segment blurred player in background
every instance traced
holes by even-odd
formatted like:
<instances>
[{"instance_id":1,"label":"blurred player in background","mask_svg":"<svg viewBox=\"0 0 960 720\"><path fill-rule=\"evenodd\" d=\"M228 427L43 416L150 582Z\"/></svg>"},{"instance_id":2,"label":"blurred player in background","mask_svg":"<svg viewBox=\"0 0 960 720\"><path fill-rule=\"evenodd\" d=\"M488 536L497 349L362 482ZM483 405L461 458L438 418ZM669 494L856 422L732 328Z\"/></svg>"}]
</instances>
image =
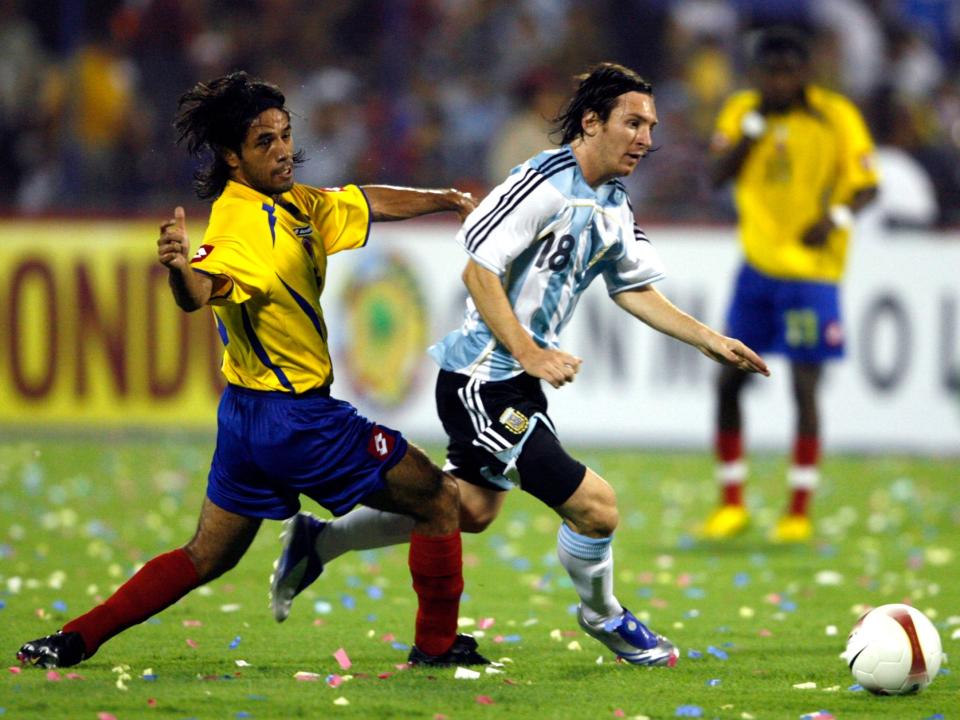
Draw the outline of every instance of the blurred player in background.
<instances>
[{"instance_id":1,"label":"blurred player in background","mask_svg":"<svg viewBox=\"0 0 960 720\"><path fill-rule=\"evenodd\" d=\"M591 281L602 276L611 298L627 312L657 330L692 345L711 358L743 370L768 374L764 362L740 341L719 334L673 306L652 284L665 275L660 257L637 224L621 177L630 175L650 149L657 117L651 85L628 68L605 62L580 78L579 87L559 119L562 147L538 154L516 168L468 217L457 237L469 256L463 278L469 293L464 324L429 349L441 368L435 390L439 415L448 436L447 469L461 482L461 529L482 532L500 513L508 489L518 485L556 511L562 519L558 537L558 555L579 596L578 620L583 629L626 661L644 665L672 665L678 656L676 646L641 623L613 594L612 535L618 523L617 497L608 482L564 451L549 417L541 380L557 388L574 381L582 360L559 349L559 335ZM292 521L280 560L274 602L278 620L286 616L293 596L315 579L325 563L347 550L403 543L410 531L409 519L361 508L329 524L302 513Z\"/></svg>"},{"instance_id":2,"label":"blurred player in background","mask_svg":"<svg viewBox=\"0 0 960 720\"><path fill-rule=\"evenodd\" d=\"M760 352L784 354L790 361L796 413L796 431L788 480L791 494L787 510L772 530L772 539L784 542L804 541L812 535L808 506L819 479L820 433L817 393L823 361L843 355L844 343L838 296L854 215L876 196L878 179L873 165L873 143L858 109L844 97L810 83L809 50L803 36L788 28L773 28L759 35L751 56L757 88L732 95L720 112L712 145L714 155L713 180L718 187L733 178L739 218L739 235L745 258L737 278L726 329ZM719 373L716 442L721 503L707 520L703 535L714 540L734 536L750 523L742 492L748 469L744 460L741 392L750 376L733 367L724 367Z\"/></svg>"},{"instance_id":3,"label":"blurred player in background","mask_svg":"<svg viewBox=\"0 0 960 720\"><path fill-rule=\"evenodd\" d=\"M319 189L294 183L294 169L302 157L294 151L289 113L280 90L240 72L197 85L180 99L176 127L191 152L205 161L194 183L200 198L214 200L204 241L190 258L182 207L160 229L158 260L167 267L175 302L187 313L210 304L225 348L222 368L228 383L218 410L218 437L196 534L185 546L154 558L102 604L65 625L60 632L22 645L17 658L44 667L66 667L91 657L107 639L163 610L199 585L209 582L235 566L253 541L263 519L284 519L296 513L303 493L339 516L359 503L403 514L411 522L409 565L419 603L411 663L429 665L486 664L472 637L456 633L462 582L458 484L395 431L362 418L349 403L331 398L332 369L319 299L327 274L327 255L365 246L372 221L401 219L449 209L464 217L476 205L470 196L454 190L421 190L376 186Z\"/></svg>"}]
</instances>

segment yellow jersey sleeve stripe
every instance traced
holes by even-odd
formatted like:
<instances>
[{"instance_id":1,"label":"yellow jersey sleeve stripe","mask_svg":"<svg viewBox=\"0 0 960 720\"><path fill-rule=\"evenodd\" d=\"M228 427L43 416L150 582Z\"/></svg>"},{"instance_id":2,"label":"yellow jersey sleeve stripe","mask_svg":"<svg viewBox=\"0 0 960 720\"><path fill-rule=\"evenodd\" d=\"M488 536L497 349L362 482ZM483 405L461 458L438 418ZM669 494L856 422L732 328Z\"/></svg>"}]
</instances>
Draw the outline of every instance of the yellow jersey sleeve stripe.
<instances>
[{"instance_id":1,"label":"yellow jersey sleeve stripe","mask_svg":"<svg viewBox=\"0 0 960 720\"><path fill-rule=\"evenodd\" d=\"M273 363L256 333L251 322L245 305L239 305L241 313L243 327L250 345L255 354L262 364L273 372L282 386L290 392L295 392L294 388L280 367Z\"/></svg>"}]
</instances>

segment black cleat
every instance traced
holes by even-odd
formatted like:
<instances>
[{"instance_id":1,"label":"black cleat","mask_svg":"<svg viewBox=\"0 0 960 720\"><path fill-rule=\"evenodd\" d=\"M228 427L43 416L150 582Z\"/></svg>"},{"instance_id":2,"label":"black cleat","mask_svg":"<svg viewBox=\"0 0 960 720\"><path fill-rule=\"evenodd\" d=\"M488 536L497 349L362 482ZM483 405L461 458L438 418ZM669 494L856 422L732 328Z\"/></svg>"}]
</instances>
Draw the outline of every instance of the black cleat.
<instances>
[{"instance_id":1,"label":"black cleat","mask_svg":"<svg viewBox=\"0 0 960 720\"><path fill-rule=\"evenodd\" d=\"M17 653L17 659L23 664L30 664L45 668L61 668L75 665L85 659L86 649L81 635L77 632L59 632L25 643Z\"/></svg>"},{"instance_id":2,"label":"black cleat","mask_svg":"<svg viewBox=\"0 0 960 720\"><path fill-rule=\"evenodd\" d=\"M451 648L443 654L435 656L426 654L414 645L411 650L408 659L409 664L416 666L431 666L435 667L481 665L487 665L491 662L477 652L478 644L473 636L466 634L458 634Z\"/></svg>"}]
</instances>

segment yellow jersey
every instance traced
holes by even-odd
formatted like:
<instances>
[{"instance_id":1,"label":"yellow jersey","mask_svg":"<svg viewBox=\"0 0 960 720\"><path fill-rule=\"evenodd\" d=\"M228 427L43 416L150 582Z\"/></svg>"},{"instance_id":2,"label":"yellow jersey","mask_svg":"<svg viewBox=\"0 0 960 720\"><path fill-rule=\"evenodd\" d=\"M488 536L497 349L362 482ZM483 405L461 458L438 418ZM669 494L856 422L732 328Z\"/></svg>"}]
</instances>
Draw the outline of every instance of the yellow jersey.
<instances>
[{"instance_id":1,"label":"yellow jersey","mask_svg":"<svg viewBox=\"0 0 960 720\"><path fill-rule=\"evenodd\" d=\"M297 184L277 201L245 185L230 181L214 204L203 240L191 261L191 269L215 277L214 294L210 301L225 350L221 369L229 383L251 389L297 393L329 386L333 378L324 319L319 300L326 276L327 256L342 250L362 247L367 241L371 220L369 206L362 191L356 185L324 190Z\"/></svg>"},{"instance_id":2,"label":"yellow jersey","mask_svg":"<svg viewBox=\"0 0 960 720\"><path fill-rule=\"evenodd\" d=\"M860 113L852 103L841 95L816 86L807 86L807 108L795 107L784 113L766 115L767 129L749 153L735 182L735 199L739 215L739 237L748 263L763 273L777 278L837 282L843 274L849 241L849 231L839 228L832 231L823 247L807 247L802 242L803 233L826 214L831 205L847 203L857 191L877 185L873 142ZM759 107L761 98L757 90L738 92L729 98L720 112L712 145L715 152L728 149L740 141L742 116Z\"/></svg>"}]
</instances>

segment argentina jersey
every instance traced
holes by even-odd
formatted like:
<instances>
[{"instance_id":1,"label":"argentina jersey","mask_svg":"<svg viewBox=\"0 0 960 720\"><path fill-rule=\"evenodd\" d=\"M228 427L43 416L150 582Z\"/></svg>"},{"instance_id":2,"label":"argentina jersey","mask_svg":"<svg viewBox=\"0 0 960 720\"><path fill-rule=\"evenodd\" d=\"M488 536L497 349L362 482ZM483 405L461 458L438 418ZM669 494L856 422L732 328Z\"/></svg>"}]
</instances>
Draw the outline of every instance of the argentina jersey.
<instances>
[{"instance_id":1,"label":"argentina jersey","mask_svg":"<svg viewBox=\"0 0 960 720\"><path fill-rule=\"evenodd\" d=\"M557 348L559 334L570 319L580 297L595 277L602 274L609 294L640 287L663 278L662 260L643 232L636 226L626 190L618 179L593 189L587 184L569 145L558 149L542 152L513 170L506 180L492 191L467 218L456 238L474 261L499 276L517 319L540 347ZM483 321L472 299L468 297L463 325L429 348L430 354L443 369L489 380L504 380L522 373L522 366L496 338Z\"/></svg>"}]
</instances>

